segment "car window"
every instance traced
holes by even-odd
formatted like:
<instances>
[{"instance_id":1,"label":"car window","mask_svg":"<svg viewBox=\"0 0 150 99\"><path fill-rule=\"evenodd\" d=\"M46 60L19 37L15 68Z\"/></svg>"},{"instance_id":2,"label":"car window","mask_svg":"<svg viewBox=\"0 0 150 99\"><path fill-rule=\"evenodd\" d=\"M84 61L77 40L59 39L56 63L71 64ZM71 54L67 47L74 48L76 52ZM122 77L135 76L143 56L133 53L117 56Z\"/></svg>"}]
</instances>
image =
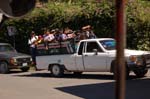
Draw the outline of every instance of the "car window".
<instances>
[{"instance_id":1,"label":"car window","mask_svg":"<svg viewBox=\"0 0 150 99\"><path fill-rule=\"evenodd\" d=\"M115 40L102 40L104 41L100 41L101 45L107 50L115 50L116 48L116 44Z\"/></svg>"},{"instance_id":2,"label":"car window","mask_svg":"<svg viewBox=\"0 0 150 99\"><path fill-rule=\"evenodd\" d=\"M15 50L12 46L8 45L0 45L0 52L6 52L11 51L15 51Z\"/></svg>"},{"instance_id":3,"label":"car window","mask_svg":"<svg viewBox=\"0 0 150 99\"><path fill-rule=\"evenodd\" d=\"M99 46L97 42L93 41L91 42L87 42L86 52L93 52L95 48L96 50L97 48L98 52L103 52L101 48Z\"/></svg>"},{"instance_id":4,"label":"car window","mask_svg":"<svg viewBox=\"0 0 150 99\"><path fill-rule=\"evenodd\" d=\"M78 55L82 55L83 51L83 48L84 42L81 42L79 48Z\"/></svg>"}]
</instances>

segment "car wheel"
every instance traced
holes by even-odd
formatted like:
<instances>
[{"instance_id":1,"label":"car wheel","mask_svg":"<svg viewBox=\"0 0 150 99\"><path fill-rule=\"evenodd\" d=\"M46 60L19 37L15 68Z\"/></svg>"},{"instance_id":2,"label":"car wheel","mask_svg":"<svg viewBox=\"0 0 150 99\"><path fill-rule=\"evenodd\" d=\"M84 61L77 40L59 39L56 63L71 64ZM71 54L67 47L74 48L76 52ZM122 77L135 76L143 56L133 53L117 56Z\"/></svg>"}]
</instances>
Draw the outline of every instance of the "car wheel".
<instances>
[{"instance_id":1,"label":"car wheel","mask_svg":"<svg viewBox=\"0 0 150 99\"><path fill-rule=\"evenodd\" d=\"M135 73L137 77L144 77L145 75L148 71L149 70L135 70L134 73Z\"/></svg>"},{"instance_id":2,"label":"car wheel","mask_svg":"<svg viewBox=\"0 0 150 99\"><path fill-rule=\"evenodd\" d=\"M0 73L5 74L9 72L8 64L5 62L0 62Z\"/></svg>"},{"instance_id":3,"label":"car wheel","mask_svg":"<svg viewBox=\"0 0 150 99\"><path fill-rule=\"evenodd\" d=\"M25 68L21 68L21 70L24 72L26 72L31 68L27 67L23 67Z\"/></svg>"},{"instance_id":4,"label":"car wheel","mask_svg":"<svg viewBox=\"0 0 150 99\"><path fill-rule=\"evenodd\" d=\"M58 65L52 65L50 70L52 75L55 77L61 77L64 73L64 69L60 67L62 66Z\"/></svg>"}]
</instances>

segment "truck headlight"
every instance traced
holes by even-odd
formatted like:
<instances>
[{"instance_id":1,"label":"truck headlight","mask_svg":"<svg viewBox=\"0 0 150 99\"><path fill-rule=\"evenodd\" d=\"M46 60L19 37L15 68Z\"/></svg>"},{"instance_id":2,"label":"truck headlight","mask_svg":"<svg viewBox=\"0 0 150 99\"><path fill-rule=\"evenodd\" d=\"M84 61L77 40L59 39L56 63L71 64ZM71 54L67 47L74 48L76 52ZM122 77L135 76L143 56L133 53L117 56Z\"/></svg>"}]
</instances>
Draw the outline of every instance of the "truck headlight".
<instances>
[{"instance_id":1,"label":"truck headlight","mask_svg":"<svg viewBox=\"0 0 150 99\"><path fill-rule=\"evenodd\" d=\"M31 61L33 61L31 57L30 60Z\"/></svg>"},{"instance_id":2,"label":"truck headlight","mask_svg":"<svg viewBox=\"0 0 150 99\"><path fill-rule=\"evenodd\" d=\"M16 64L17 62L18 61L14 58L11 58L10 61L11 64Z\"/></svg>"}]
</instances>

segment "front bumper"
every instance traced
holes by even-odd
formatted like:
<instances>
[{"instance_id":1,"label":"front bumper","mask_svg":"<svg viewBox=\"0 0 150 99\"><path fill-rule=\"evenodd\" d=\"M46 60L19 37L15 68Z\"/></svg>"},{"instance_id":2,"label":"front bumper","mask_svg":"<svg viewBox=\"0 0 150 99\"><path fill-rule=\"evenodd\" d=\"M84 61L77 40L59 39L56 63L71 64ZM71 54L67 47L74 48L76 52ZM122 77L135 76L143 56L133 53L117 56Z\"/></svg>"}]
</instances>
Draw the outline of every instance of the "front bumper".
<instances>
[{"instance_id":1,"label":"front bumper","mask_svg":"<svg viewBox=\"0 0 150 99\"><path fill-rule=\"evenodd\" d=\"M150 63L147 63L140 65L134 63L130 63L128 64L129 70L133 71L136 70L141 70L145 69L145 70L150 68Z\"/></svg>"},{"instance_id":2,"label":"front bumper","mask_svg":"<svg viewBox=\"0 0 150 99\"><path fill-rule=\"evenodd\" d=\"M9 68L12 69L18 69L28 67L30 67L32 62L25 62L23 63L17 63L9 64Z\"/></svg>"},{"instance_id":3,"label":"front bumper","mask_svg":"<svg viewBox=\"0 0 150 99\"><path fill-rule=\"evenodd\" d=\"M132 64L128 64L129 70L131 71L138 70L145 69L145 66L141 65Z\"/></svg>"}]
</instances>

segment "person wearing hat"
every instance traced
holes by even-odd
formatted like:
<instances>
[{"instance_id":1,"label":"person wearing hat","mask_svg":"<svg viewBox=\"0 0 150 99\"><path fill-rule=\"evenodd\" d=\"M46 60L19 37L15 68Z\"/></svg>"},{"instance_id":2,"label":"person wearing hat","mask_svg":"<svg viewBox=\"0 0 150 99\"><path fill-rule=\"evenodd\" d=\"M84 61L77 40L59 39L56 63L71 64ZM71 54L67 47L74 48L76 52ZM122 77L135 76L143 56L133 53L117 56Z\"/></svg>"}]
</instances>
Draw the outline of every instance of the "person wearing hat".
<instances>
[{"instance_id":1,"label":"person wearing hat","mask_svg":"<svg viewBox=\"0 0 150 99\"><path fill-rule=\"evenodd\" d=\"M91 26L89 25L82 27L82 30L85 35L86 39L92 39L96 38L96 36L93 31Z\"/></svg>"},{"instance_id":2,"label":"person wearing hat","mask_svg":"<svg viewBox=\"0 0 150 99\"><path fill-rule=\"evenodd\" d=\"M34 34L36 33L33 31L32 31L30 35L30 37L28 41L28 43L30 47L30 52L32 59L32 65L36 67L35 68L37 71L36 64L36 52L37 46L38 36Z\"/></svg>"},{"instance_id":3,"label":"person wearing hat","mask_svg":"<svg viewBox=\"0 0 150 99\"><path fill-rule=\"evenodd\" d=\"M44 38L43 38L45 45L47 51L48 49L48 47L49 43L53 42L55 38L53 34L53 33L48 30L47 30L44 35Z\"/></svg>"}]
</instances>

